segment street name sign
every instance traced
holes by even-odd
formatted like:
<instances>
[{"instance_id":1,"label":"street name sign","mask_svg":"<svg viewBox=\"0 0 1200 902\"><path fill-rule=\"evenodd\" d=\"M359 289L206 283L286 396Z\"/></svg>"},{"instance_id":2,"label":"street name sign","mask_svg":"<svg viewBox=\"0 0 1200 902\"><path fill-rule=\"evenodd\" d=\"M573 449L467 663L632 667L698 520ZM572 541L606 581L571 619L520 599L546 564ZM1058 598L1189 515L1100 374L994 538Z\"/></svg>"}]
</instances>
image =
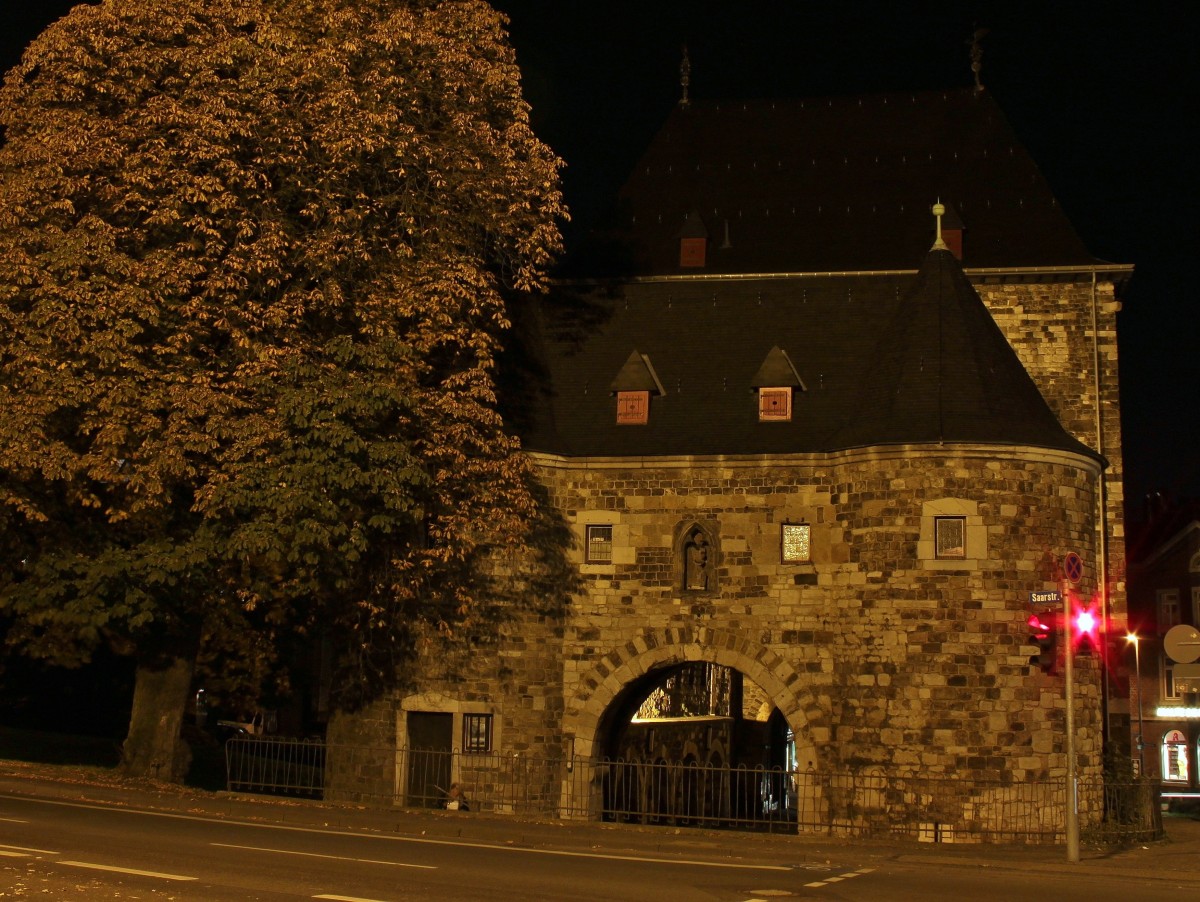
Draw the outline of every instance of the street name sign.
<instances>
[{"instance_id":1,"label":"street name sign","mask_svg":"<svg viewBox=\"0 0 1200 902\"><path fill-rule=\"evenodd\" d=\"M1061 596L1059 591L1055 590L1048 590L1044 591L1031 591L1029 594L1029 601L1030 605L1057 605L1061 603Z\"/></svg>"}]
</instances>

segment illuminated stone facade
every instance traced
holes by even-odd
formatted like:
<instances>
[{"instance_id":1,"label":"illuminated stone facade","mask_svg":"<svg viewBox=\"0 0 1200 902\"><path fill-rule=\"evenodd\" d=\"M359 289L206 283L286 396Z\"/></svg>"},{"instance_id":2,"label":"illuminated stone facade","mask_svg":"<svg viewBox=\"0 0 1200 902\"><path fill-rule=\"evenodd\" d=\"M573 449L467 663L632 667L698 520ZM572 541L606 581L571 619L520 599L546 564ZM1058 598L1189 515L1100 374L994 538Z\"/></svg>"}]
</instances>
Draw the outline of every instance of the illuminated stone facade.
<instances>
[{"instance_id":1,"label":"illuminated stone facade","mask_svg":"<svg viewBox=\"0 0 1200 902\"><path fill-rule=\"evenodd\" d=\"M638 278L579 288L601 312L575 344L548 342L550 429L532 429L525 442L552 510L571 535L565 553L580 581L564 605L522 612L470 655L432 656L415 669L417 689L335 723L332 735L342 742L409 747L408 711L452 713L456 748L469 711L493 715L495 752L539 762L539 789L564 814L600 816L603 798L579 799L578 770L597 757L622 754L623 724L659 675L692 661L723 665L746 679L743 720L762 725L777 711L787 726L789 768L861 780L934 779L944 795L930 810L861 813L861 798L823 796L815 806L824 822L859 828L872 817L904 823L914 836L932 820L964 835L995 829L1005 791L1032 786L1016 828L1037 836L1061 833L1062 811L1051 789L1065 776L1063 679L1030 663L1029 593L1060 589L1062 555L1074 550L1087 563L1077 593L1103 599L1115 629L1124 624L1122 491L1116 326L1119 284L1131 268L1090 261L1068 234L1062 263L1034 261L1017 218L1010 266L997 239L985 255L980 204L964 204L963 260L935 247L921 269L886 269L893 257L848 266L841 244L828 250L846 271L799 271L753 258L739 271L714 243L705 264L725 272L668 272L660 261ZM1107 698L1097 658L1078 663L1075 709L1080 776L1093 782L1100 777L1106 719L1127 714L1123 701ZM673 724L649 758L687 747L703 761L702 734L715 731L724 750L737 732L698 723L692 734ZM645 424L619 421L617 396L636 375L649 398ZM809 561L784 560L783 526L808 526ZM790 389L788 416L760 417L756 389ZM588 527L611 527L611 561L587 562ZM765 360L796 379L753 384ZM937 537L943 519L957 531L948 556ZM404 777L395 771L373 785L392 780L402 802ZM1085 821L1098 815L1097 798L1083 799ZM650 152L644 175L662 163ZM746 224L732 245L745 248Z\"/></svg>"}]
</instances>

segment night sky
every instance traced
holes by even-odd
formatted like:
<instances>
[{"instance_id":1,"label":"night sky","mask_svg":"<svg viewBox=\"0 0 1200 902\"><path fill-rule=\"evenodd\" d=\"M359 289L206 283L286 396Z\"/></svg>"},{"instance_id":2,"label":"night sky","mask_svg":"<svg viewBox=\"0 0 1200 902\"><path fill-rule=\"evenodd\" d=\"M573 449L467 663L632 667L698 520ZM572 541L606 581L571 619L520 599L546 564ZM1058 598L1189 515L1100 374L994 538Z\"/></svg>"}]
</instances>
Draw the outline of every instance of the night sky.
<instances>
[{"instance_id":1,"label":"night sky","mask_svg":"<svg viewBox=\"0 0 1200 902\"><path fill-rule=\"evenodd\" d=\"M1200 495L1200 411L1195 401L1200 382L1200 317L1191 265L1200 261L1200 180L1193 126L1200 82L1197 60L1200 17L1184 2L983 2L932 0L820 3L803 0L700 2L661 0L586 2L579 0L495 0L507 15L537 133L566 160L565 187L576 221L587 221L614 193L679 96L679 63L685 42L691 59L691 95L696 98L741 99L800 97L964 87L973 83L967 45L975 28L985 28L982 79L1045 174L1090 250L1098 258L1137 266L1119 321L1128 513L1137 519L1146 493L1159 490L1172 498ZM33 36L73 5L69 0L9 1L0 38L0 66L7 71Z\"/></svg>"}]
</instances>

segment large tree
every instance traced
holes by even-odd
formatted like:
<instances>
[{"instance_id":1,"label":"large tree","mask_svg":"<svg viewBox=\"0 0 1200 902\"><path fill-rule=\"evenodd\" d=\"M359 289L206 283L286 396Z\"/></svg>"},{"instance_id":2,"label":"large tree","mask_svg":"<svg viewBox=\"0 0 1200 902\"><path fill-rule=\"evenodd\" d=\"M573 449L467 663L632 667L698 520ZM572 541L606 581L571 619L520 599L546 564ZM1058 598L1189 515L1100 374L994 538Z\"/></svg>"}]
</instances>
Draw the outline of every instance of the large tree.
<instances>
[{"instance_id":1,"label":"large tree","mask_svg":"<svg viewBox=\"0 0 1200 902\"><path fill-rule=\"evenodd\" d=\"M10 643L61 662L81 661L101 642L138 655L139 669L125 762L131 772L179 777L176 743L198 645L206 630L324 629L339 638L350 703L382 684L422 632L457 630L487 607L489 559L525 540L533 509L527 466L496 411L493 367L514 296L539 288L559 241L559 161L531 132L502 18L476 0L108 0L76 8L36 40L0 88L0 518L9 560L0 587Z\"/></svg>"}]
</instances>

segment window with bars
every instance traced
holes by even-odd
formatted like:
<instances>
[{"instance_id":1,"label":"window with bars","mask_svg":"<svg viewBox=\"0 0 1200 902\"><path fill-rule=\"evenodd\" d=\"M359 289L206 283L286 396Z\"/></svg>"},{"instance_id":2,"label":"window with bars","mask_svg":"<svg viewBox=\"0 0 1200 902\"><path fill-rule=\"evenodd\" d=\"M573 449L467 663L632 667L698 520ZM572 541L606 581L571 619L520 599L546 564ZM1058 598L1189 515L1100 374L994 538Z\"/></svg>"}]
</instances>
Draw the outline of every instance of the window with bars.
<instances>
[{"instance_id":1,"label":"window with bars","mask_svg":"<svg viewBox=\"0 0 1200 902\"><path fill-rule=\"evenodd\" d=\"M792 389L788 387L759 388L759 421L787 421L791 419L792 411Z\"/></svg>"},{"instance_id":2,"label":"window with bars","mask_svg":"<svg viewBox=\"0 0 1200 902\"><path fill-rule=\"evenodd\" d=\"M781 560L786 563L803 563L811 560L811 528L809 524L783 524L781 528Z\"/></svg>"},{"instance_id":3,"label":"window with bars","mask_svg":"<svg viewBox=\"0 0 1200 902\"><path fill-rule=\"evenodd\" d=\"M966 559L965 534L965 517L956 517L935 517L935 555L937 559L956 560Z\"/></svg>"},{"instance_id":4,"label":"window with bars","mask_svg":"<svg viewBox=\"0 0 1200 902\"><path fill-rule=\"evenodd\" d=\"M613 552L613 527L609 525L589 525L586 529L586 563L611 563Z\"/></svg>"},{"instance_id":5,"label":"window with bars","mask_svg":"<svg viewBox=\"0 0 1200 902\"><path fill-rule=\"evenodd\" d=\"M492 748L492 734L493 714L463 714L463 738L462 747L465 752L489 752Z\"/></svg>"}]
</instances>

